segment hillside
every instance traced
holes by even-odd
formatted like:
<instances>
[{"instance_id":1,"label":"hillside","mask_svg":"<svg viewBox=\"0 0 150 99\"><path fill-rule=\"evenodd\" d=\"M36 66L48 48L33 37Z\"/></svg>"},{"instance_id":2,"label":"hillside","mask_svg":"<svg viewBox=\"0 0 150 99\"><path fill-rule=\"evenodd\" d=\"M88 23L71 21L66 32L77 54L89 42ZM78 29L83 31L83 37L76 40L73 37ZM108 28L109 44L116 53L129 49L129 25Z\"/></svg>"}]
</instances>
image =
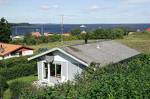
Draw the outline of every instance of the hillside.
<instances>
[{"instance_id":1,"label":"hillside","mask_svg":"<svg viewBox=\"0 0 150 99\"><path fill-rule=\"evenodd\" d=\"M124 39L118 40L116 40L126 45L139 51L143 53L150 53L150 33L137 33L124 37Z\"/></svg>"}]
</instances>

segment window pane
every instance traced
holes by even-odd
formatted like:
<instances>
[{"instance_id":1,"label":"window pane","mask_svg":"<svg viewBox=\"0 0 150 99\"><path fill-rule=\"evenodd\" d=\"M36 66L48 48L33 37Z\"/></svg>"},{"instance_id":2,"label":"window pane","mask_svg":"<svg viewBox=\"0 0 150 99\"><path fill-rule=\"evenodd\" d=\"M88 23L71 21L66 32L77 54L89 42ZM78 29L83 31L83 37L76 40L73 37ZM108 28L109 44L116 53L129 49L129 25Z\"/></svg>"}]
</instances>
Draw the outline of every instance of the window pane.
<instances>
[{"instance_id":1,"label":"window pane","mask_svg":"<svg viewBox=\"0 0 150 99\"><path fill-rule=\"evenodd\" d=\"M51 76L55 76L55 64L51 64L50 69L50 74Z\"/></svg>"},{"instance_id":2,"label":"window pane","mask_svg":"<svg viewBox=\"0 0 150 99\"><path fill-rule=\"evenodd\" d=\"M48 63L44 63L44 68L45 72L43 73L45 73L44 78L47 79L48 77Z\"/></svg>"},{"instance_id":3,"label":"window pane","mask_svg":"<svg viewBox=\"0 0 150 99\"><path fill-rule=\"evenodd\" d=\"M57 64L56 65L56 75L57 77L61 77L61 65Z\"/></svg>"}]
</instances>

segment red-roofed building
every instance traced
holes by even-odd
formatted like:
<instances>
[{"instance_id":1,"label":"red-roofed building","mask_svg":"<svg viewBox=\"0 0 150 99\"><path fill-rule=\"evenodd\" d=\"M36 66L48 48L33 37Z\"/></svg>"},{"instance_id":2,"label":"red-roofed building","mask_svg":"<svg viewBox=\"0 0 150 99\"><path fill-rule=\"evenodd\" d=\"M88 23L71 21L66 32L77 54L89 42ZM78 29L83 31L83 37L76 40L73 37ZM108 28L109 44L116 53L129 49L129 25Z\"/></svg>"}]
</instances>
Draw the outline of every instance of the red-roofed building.
<instances>
[{"instance_id":1,"label":"red-roofed building","mask_svg":"<svg viewBox=\"0 0 150 99\"><path fill-rule=\"evenodd\" d=\"M44 33L44 36L51 36L55 34L52 33Z\"/></svg>"},{"instance_id":2,"label":"red-roofed building","mask_svg":"<svg viewBox=\"0 0 150 99\"><path fill-rule=\"evenodd\" d=\"M150 32L150 28L147 28L146 31L149 32Z\"/></svg>"},{"instance_id":3,"label":"red-roofed building","mask_svg":"<svg viewBox=\"0 0 150 99\"><path fill-rule=\"evenodd\" d=\"M32 32L32 36L39 37L41 36L40 32Z\"/></svg>"},{"instance_id":4,"label":"red-roofed building","mask_svg":"<svg viewBox=\"0 0 150 99\"><path fill-rule=\"evenodd\" d=\"M15 45L11 44L3 43L0 42L0 60L4 59L8 59L9 58L23 56L32 55L33 53L33 49L31 48L20 45Z\"/></svg>"},{"instance_id":5,"label":"red-roofed building","mask_svg":"<svg viewBox=\"0 0 150 99\"><path fill-rule=\"evenodd\" d=\"M63 36L70 36L72 34L65 32L67 33L63 33Z\"/></svg>"}]
</instances>

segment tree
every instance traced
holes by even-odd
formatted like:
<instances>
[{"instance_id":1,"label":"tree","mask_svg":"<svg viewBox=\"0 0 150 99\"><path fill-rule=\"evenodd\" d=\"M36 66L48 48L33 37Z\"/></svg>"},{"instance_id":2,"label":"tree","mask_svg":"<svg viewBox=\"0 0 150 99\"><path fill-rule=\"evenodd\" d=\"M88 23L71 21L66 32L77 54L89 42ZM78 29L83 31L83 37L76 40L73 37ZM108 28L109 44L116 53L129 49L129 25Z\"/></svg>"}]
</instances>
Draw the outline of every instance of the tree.
<instances>
[{"instance_id":1,"label":"tree","mask_svg":"<svg viewBox=\"0 0 150 99\"><path fill-rule=\"evenodd\" d=\"M106 36L105 36L107 32L105 31L107 30L101 29L97 29L95 30L94 30L92 34L94 39L105 39Z\"/></svg>"},{"instance_id":2,"label":"tree","mask_svg":"<svg viewBox=\"0 0 150 99\"><path fill-rule=\"evenodd\" d=\"M81 35L84 40L85 40L85 44L89 43L88 42L89 37L89 33L84 31L80 33L82 34Z\"/></svg>"},{"instance_id":3,"label":"tree","mask_svg":"<svg viewBox=\"0 0 150 99\"><path fill-rule=\"evenodd\" d=\"M112 39L120 38L124 38L123 37L125 33L125 31L121 28L115 28L113 29L112 29L111 33L112 31L111 35L112 33Z\"/></svg>"},{"instance_id":4,"label":"tree","mask_svg":"<svg viewBox=\"0 0 150 99\"><path fill-rule=\"evenodd\" d=\"M10 26L8 22L5 18L1 18L0 21L0 42L9 42L10 40L11 30Z\"/></svg>"},{"instance_id":5,"label":"tree","mask_svg":"<svg viewBox=\"0 0 150 99\"><path fill-rule=\"evenodd\" d=\"M26 33L26 36L25 34L23 42L28 45L33 45L37 43L36 40L37 42L37 38L34 37L34 35L33 37L31 33Z\"/></svg>"},{"instance_id":6,"label":"tree","mask_svg":"<svg viewBox=\"0 0 150 99\"><path fill-rule=\"evenodd\" d=\"M81 32L82 31L78 28L71 30L71 35L75 36L79 36Z\"/></svg>"}]
</instances>

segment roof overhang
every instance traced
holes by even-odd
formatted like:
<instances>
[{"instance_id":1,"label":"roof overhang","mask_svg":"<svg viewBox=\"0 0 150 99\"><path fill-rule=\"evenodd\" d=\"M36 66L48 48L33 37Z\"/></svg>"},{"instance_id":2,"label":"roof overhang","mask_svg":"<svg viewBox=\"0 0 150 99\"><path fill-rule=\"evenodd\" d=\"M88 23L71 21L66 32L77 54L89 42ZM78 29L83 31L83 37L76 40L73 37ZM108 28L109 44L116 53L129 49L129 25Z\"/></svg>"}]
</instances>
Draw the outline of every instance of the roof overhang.
<instances>
[{"instance_id":1,"label":"roof overhang","mask_svg":"<svg viewBox=\"0 0 150 99\"><path fill-rule=\"evenodd\" d=\"M88 63L85 62L79 59L74 56L59 48L54 48L52 49L42 53L29 58L28 57L28 61L39 58L40 57L55 51L58 51L70 57L80 63L86 66L88 66Z\"/></svg>"}]
</instances>

